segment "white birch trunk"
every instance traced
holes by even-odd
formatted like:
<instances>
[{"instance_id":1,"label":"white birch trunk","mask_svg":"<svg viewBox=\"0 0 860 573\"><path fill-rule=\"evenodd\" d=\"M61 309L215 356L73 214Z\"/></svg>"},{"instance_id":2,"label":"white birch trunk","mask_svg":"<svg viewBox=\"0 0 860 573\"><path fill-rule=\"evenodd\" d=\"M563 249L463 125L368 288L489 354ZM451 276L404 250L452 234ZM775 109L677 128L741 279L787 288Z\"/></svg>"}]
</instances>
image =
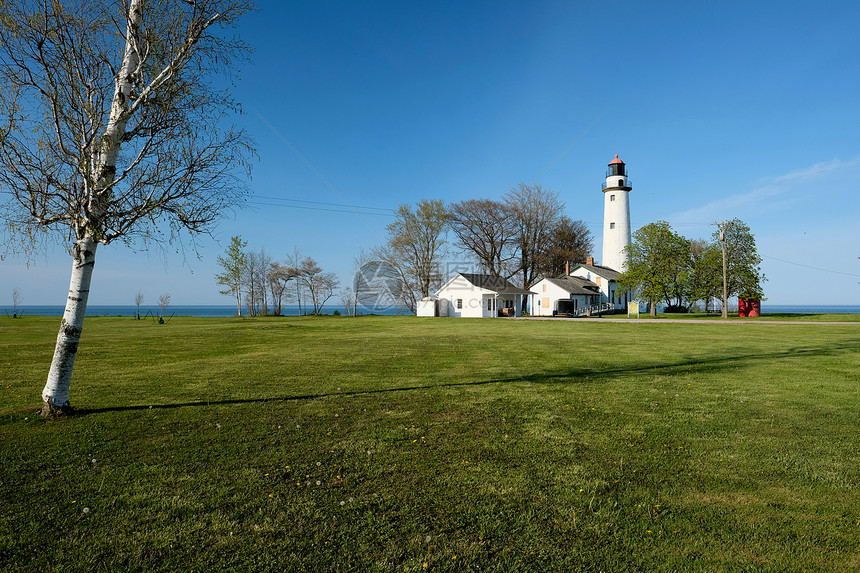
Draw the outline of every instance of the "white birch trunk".
<instances>
[{"instance_id":1,"label":"white birch trunk","mask_svg":"<svg viewBox=\"0 0 860 573\"><path fill-rule=\"evenodd\" d=\"M86 237L75 244L73 255L73 261L69 292L47 381L42 393L43 404L41 413L47 416L59 413L69 408L69 391L73 368L85 317L96 250L98 243L90 237Z\"/></svg>"},{"instance_id":2,"label":"white birch trunk","mask_svg":"<svg viewBox=\"0 0 860 573\"><path fill-rule=\"evenodd\" d=\"M88 217L79 233L84 236L78 239L73 250L73 262L69 293L47 381L42 393L42 415L48 417L63 413L70 409L69 392L73 368L83 326L98 241L96 234L105 211L99 206L111 192L110 187L116 175L116 165L121 143L127 126L133 75L138 71L139 61L137 39L141 24L143 0L131 0L127 17L126 41L122 64L118 75L109 118L99 148L93 151L91 167L92 186L89 191L89 210Z\"/></svg>"}]
</instances>

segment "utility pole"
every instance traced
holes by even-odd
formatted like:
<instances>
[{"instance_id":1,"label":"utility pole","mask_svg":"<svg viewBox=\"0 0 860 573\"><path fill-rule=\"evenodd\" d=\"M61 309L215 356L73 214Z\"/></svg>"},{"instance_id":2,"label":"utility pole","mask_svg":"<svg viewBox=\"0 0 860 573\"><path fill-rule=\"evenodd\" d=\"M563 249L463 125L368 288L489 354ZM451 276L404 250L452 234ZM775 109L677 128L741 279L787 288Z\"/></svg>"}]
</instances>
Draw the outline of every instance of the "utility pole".
<instances>
[{"instance_id":1,"label":"utility pole","mask_svg":"<svg viewBox=\"0 0 860 573\"><path fill-rule=\"evenodd\" d=\"M720 233L719 237L722 249L722 281L723 285L722 304L722 319L728 319L727 306L727 270L726 251L725 228L728 224L728 222L722 222L720 223L714 223L720 227Z\"/></svg>"}]
</instances>

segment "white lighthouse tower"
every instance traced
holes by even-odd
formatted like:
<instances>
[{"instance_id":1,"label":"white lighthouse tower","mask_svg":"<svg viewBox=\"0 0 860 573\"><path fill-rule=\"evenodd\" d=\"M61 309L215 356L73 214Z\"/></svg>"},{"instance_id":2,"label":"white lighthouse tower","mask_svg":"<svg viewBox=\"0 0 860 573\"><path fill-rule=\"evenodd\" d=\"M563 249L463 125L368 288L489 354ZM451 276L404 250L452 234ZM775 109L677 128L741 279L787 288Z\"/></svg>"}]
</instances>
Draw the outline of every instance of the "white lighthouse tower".
<instances>
[{"instance_id":1,"label":"white lighthouse tower","mask_svg":"<svg viewBox=\"0 0 860 573\"><path fill-rule=\"evenodd\" d=\"M620 272L626 270L626 255L623 249L631 242L631 232L629 202L629 193L632 189L631 184L628 179L625 163L619 159L617 153L614 159L609 163L605 182L603 186L604 198L604 213L603 246L601 265Z\"/></svg>"}]
</instances>

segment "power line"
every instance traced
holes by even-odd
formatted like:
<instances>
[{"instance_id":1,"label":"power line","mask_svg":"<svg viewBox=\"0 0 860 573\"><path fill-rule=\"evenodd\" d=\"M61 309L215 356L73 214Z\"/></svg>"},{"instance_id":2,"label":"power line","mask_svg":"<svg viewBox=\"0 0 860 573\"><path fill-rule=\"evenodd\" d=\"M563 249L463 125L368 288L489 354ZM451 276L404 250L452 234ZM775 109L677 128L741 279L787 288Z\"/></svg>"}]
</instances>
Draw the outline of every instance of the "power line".
<instances>
[{"instance_id":1,"label":"power line","mask_svg":"<svg viewBox=\"0 0 860 573\"><path fill-rule=\"evenodd\" d=\"M848 276L855 277L860 277L860 274L847 273L845 272L830 270L794 262L767 255L762 254L763 257L779 261L784 263L806 268L819 271Z\"/></svg>"},{"instance_id":2,"label":"power line","mask_svg":"<svg viewBox=\"0 0 860 573\"><path fill-rule=\"evenodd\" d=\"M254 201L248 201L248 205L263 206L270 206L301 209L310 210L332 212L349 213L361 215L371 215L394 216L394 211L384 212L379 212L365 211L355 207L346 206L342 209L327 208L302 205L293 205L278 203L273 203Z\"/></svg>"},{"instance_id":3,"label":"power line","mask_svg":"<svg viewBox=\"0 0 860 573\"><path fill-rule=\"evenodd\" d=\"M331 183L302 155L265 117L257 113L258 118L269 127L276 137L282 141L294 154L302 160L306 165L346 206L351 207L349 203ZM384 238L382 234L362 216L370 213L364 213L355 209L351 209L351 212L358 216L379 238Z\"/></svg>"},{"instance_id":4,"label":"power line","mask_svg":"<svg viewBox=\"0 0 860 573\"><path fill-rule=\"evenodd\" d=\"M252 199L260 199L276 201L280 201L329 206L331 207L350 208L382 211L389 215L395 211L393 209L376 207L362 206L340 203L335 203L295 199L258 195L254 195Z\"/></svg>"}]
</instances>

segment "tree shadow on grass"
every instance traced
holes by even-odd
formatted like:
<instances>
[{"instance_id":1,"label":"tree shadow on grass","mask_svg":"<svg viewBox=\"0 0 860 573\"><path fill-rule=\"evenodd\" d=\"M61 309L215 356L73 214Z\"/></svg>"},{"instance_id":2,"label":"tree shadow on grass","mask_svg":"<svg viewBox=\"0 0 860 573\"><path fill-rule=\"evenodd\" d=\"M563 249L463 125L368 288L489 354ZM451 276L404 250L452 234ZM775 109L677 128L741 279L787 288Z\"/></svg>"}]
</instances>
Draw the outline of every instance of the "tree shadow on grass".
<instances>
[{"instance_id":1,"label":"tree shadow on grass","mask_svg":"<svg viewBox=\"0 0 860 573\"><path fill-rule=\"evenodd\" d=\"M310 400L337 397L369 395L422 390L504 384L565 384L604 383L623 377L632 377L645 375L662 376L672 376L681 374L710 373L738 368L760 360L778 360L810 356L820 357L857 353L858 343L847 343L800 347L766 353L735 354L728 356L683 359L672 362L613 368L577 368L560 371L545 371L504 378L398 387L351 391L244 398L182 402L163 404L116 406L100 408L74 408L74 416L114 412L171 409L175 408Z\"/></svg>"}]
</instances>

